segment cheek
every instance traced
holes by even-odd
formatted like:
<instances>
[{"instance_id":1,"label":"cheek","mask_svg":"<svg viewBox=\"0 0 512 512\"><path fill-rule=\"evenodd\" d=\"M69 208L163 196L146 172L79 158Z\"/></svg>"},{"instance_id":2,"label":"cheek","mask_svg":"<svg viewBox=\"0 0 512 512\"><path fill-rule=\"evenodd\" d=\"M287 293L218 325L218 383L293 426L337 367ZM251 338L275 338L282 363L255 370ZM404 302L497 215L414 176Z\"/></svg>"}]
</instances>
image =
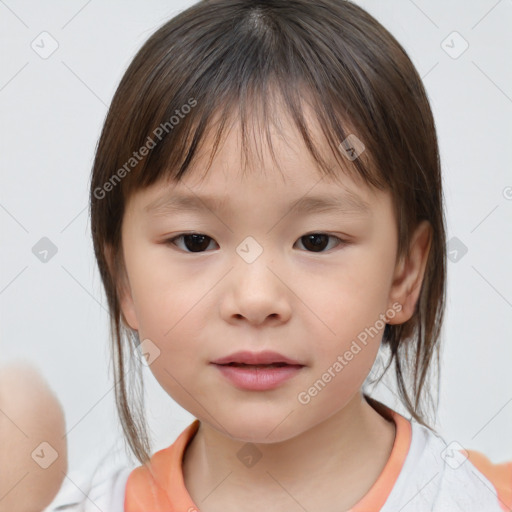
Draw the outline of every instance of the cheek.
<instances>
[{"instance_id":1,"label":"cheek","mask_svg":"<svg viewBox=\"0 0 512 512\"><path fill-rule=\"evenodd\" d=\"M309 414L313 416L322 416L333 414L346 406L353 399L355 394L360 390L373 364L379 348L379 343L370 343L366 344L357 341L353 343L339 344L338 349L331 353L329 357L324 360L317 360L313 371L304 386L297 395L295 400L299 406L307 408Z\"/></svg>"},{"instance_id":2,"label":"cheek","mask_svg":"<svg viewBox=\"0 0 512 512\"><path fill-rule=\"evenodd\" d=\"M317 287L311 296L310 309L316 311L320 322L316 317L310 321L310 330L315 324L317 334L315 342L315 361L314 376L310 383L320 390L318 404L339 404L350 398L355 390L361 387L373 365L379 349L385 324L381 317L387 313L388 288L390 265L389 257L381 253L367 249L354 251L335 272L331 273L328 278L320 273L316 277Z\"/></svg>"},{"instance_id":3,"label":"cheek","mask_svg":"<svg viewBox=\"0 0 512 512\"><path fill-rule=\"evenodd\" d=\"M388 298L390 269L386 262L372 255L367 251L354 251L350 259L348 258L336 269L327 274L322 269L316 276L310 273L307 278L309 284L307 289L313 291L307 294L304 301L316 318L317 331L322 338L339 344L341 340L349 341L367 328L374 326L380 315L386 313ZM384 328L379 321L377 329Z\"/></svg>"},{"instance_id":4,"label":"cheek","mask_svg":"<svg viewBox=\"0 0 512 512\"><path fill-rule=\"evenodd\" d=\"M177 329L183 329L187 324L190 315L205 293L205 281L201 279L190 265L185 268L170 263L170 259L166 252L164 245L152 247L145 251L141 250L136 254L132 255L130 280L134 305L140 328L140 335L164 341L172 336L173 332Z\"/></svg>"},{"instance_id":5,"label":"cheek","mask_svg":"<svg viewBox=\"0 0 512 512\"><path fill-rule=\"evenodd\" d=\"M365 296L366 301L356 303L349 294L341 294L340 300L326 305L329 309L325 322L330 322L330 329L322 329L323 334L315 339L314 364L309 380L303 390L302 400L297 397L300 404L308 403L313 409L335 411L344 406L351 400L355 392L361 388L373 365L379 349L385 324L378 316L386 310L381 310L379 297Z\"/></svg>"},{"instance_id":6,"label":"cheek","mask_svg":"<svg viewBox=\"0 0 512 512\"><path fill-rule=\"evenodd\" d=\"M198 398L204 394L205 390L201 383L201 375L194 372L207 364L209 354L205 342L205 335L208 331L209 323L208 312L213 310L214 306L205 289L205 280L200 281L175 277L170 285L164 280L155 280L146 273L147 279L139 289L138 301L139 335L141 340L149 339L155 345L158 356L150 365L150 370L165 391L178 403L187 410L194 410L194 401L191 402L191 396Z\"/></svg>"}]
</instances>

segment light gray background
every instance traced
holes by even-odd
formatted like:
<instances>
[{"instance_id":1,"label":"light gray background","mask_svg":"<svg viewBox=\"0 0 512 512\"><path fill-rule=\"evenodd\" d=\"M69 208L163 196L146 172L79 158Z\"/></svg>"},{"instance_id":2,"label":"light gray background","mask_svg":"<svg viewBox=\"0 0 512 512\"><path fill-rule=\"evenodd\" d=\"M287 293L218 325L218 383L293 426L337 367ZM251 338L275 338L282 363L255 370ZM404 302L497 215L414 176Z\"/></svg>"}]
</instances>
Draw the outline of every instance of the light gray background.
<instances>
[{"instance_id":1,"label":"light gray background","mask_svg":"<svg viewBox=\"0 0 512 512\"><path fill-rule=\"evenodd\" d=\"M122 443L114 408L113 389L109 359L106 302L93 256L87 205L89 175L95 147L110 100L123 73L138 48L169 17L192 3L184 1L44 1L0 0L1 65L0 70L1 146L0 223L2 236L0 270L0 364L24 357L39 368L63 404L67 423L71 471ZM512 211L511 135L512 97L511 47L512 1L370 0L357 2L384 24L404 46L424 80L434 112L439 135L447 206L448 239L455 237L468 249L456 262L449 261L448 304L444 335L441 398L438 425L445 439L484 452L494 461L512 460L511 428L512 424L512 271L510 267ZM156 448L169 445L194 417L168 398L148 371L148 410ZM47 237L58 247L58 253L45 264L32 253L32 248L42 237ZM51 38L39 35L46 30L58 44L57 50L44 60L31 48L32 42L50 49ZM374 394L403 412L385 385ZM451 32L456 31L470 46L459 56L465 42Z\"/></svg>"}]
</instances>

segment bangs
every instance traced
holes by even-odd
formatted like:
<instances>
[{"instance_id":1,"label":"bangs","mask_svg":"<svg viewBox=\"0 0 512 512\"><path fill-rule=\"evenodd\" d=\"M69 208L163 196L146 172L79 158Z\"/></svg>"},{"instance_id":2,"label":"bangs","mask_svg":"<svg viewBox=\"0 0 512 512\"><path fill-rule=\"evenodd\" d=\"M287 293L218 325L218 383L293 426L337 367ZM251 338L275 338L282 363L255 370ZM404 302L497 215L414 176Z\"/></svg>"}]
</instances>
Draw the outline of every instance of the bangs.
<instances>
[{"instance_id":1,"label":"bangs","mask_svg":"<svg viewBox=\"0 0 512 512\"><path fill-rule=\"evenodd\" d=\"M314 104L305 102L311 92L298 93L299 85L292 91L285 89L277 90L270 85L263 91L254 91L249 96L231 97L223 107L211 105L206 109L200 101L180 123L174 126L171 134L160 127L145 135L146 142L155 141L156 145L146 159L139 164L125 184L125 200L133 191L150 185L160 180L179 181L194 164L199 155L210 154L205 174L209 169L227 134L236 123L240 142L242 169L244 173L249 163L263 163L262 146L265 141L276 168L281 171L279 159L275 153L273 127L283 139L282 121L285 116L291 120L321 175L337 180L346 172L355 180L381 189L385 187L383 177L377 173L377 168L367 153L368 139L364 141L365 152L355 158L350 158L341 142L354 136L363 143L361 135L355 135L356 130L348 128L339 118L320 111L319 98L313 98ZM166 121L161 121L157 126L164 126ZM156 135L161 136L161 142Z\"/></svg>"}]
</instances>

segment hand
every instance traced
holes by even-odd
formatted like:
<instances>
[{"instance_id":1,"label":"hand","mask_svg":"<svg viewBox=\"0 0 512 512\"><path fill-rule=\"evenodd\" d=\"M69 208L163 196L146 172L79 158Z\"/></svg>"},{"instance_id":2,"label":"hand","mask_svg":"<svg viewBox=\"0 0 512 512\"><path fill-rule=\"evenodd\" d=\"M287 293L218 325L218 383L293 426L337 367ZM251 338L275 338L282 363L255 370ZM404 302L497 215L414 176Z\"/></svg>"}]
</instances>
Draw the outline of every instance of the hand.
<instances>
[{"instance_id":1,"label":"hand","mask_svg":"<svg viewBox=\"0 0 512 512\"><path fill-rule=\"evenodd\" d=\"M0 369L0 512L40 512L53 500L61 485L67 470L67 447L64 415L60 403L38 371L26 362L16 362Z\"/></svg>"}]
</instances>

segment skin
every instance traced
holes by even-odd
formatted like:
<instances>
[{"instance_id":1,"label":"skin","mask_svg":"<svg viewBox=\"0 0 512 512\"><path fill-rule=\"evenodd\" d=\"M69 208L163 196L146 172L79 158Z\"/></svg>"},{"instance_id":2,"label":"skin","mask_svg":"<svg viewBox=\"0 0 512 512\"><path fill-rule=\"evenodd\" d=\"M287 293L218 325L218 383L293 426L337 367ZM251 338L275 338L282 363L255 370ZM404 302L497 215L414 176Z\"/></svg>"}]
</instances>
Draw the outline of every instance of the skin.
<instances>
[{"instance_id":1,"label":"skin","mask_svg":"<svg viewBox=\"0 0 512 512\"><path fill-rule=\"evenodd\" d=\"M368 492L389 458L395 435L395 426L375 411L362 397L361 387L377 355L384 328L306 405L298 402L297 395L310 388L362 332L397 303L402 307L388 323L403 323L412 316L421 286L430 244L430 227L421 222L413 236L408 258L397 259L397 229L390 193L373 190L340 171L338 180L323 179L291 123L282 115L284 138L272 137L281 173L277 170L264 141L261 161L251 160L250 172L242 173L239 133L234 124L205 177L198 172L206 167L206 151L180 183L160 182L133 194L128 201L122 226L122 239L125 271L121 297L123 320L161 351L149 367L160 384L175 401L201 421L201 426L185 452L183 467L186 488L201 511L268 510L308 510L339 511L349 509ZM275 350L306 365L296 376L270 391L251 391L236 389L210 361L239 350L263 351ZM352 211L290 213L289 203L305 195L344 194L348 189L370 204L369 216ZM163 194L215 195L223 200L222 208L204 212L172 211L149 214L143 208ZM252 264L241 258L235 248L249 235L264 249ZM190 252L183 238L165 242L187 231L208 235L203 252ZM253 467L245 467L236 454L246 443L252 443L263 456ZM301 238L310 233L326 233L349 243L339 245L336 238L328 240L317 253Z\"/></svg>"},{"instance_id":2,"label":"skin","mask_svg":"<svg viewBox=\"0 0 512 512\"><path fill-rule=\"evenodd\" d=\"M26 362L16 362L0 369L0 512L40 512L49 504L57 494L68 468L64 413L57 398L37 370ZM40 446L42 442L50 444L51 448L46 445ZM32 456L35 451L35 460ZM36 463L36 458L41 464Z\"/></svg>"}]
</instances>

